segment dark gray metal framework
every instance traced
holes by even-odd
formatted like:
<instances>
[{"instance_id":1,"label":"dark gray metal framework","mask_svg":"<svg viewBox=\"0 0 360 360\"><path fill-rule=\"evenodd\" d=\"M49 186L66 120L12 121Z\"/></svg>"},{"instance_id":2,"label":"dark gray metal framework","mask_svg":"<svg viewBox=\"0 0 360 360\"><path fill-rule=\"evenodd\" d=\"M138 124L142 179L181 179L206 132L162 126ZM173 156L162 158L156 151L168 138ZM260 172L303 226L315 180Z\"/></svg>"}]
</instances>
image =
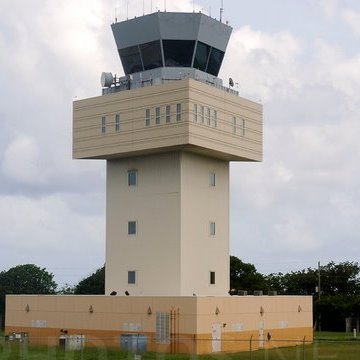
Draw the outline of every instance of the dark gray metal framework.
<instances>
[{"instance_id":1,"label":"dark gray metal framework","mask_svg":"<svg viewBox=\"0 0 360 360\"><path fill-rule=\"evenodd\" d=\"M158 12L118 23L112 23L112 29L125 74L128 75L160 68L191 68L199 70L217 78L231 33L231 27L201 13L188 13Z\"/></svg>"}]
</instances>

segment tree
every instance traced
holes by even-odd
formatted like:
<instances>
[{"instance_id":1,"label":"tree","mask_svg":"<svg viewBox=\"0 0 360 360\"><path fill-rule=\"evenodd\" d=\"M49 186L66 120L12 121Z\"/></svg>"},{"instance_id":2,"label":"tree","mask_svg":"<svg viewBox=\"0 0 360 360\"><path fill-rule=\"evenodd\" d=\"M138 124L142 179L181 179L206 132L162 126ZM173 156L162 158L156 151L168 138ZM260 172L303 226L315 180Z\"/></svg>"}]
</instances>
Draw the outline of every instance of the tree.
<instances>
[{"instance_id":1,"label":"tree","mask_svg":"<svg viewBox=\"0 0 360 360\"><path fill-rule=\"evenodd\" d=\"M75 287L74 293L77 294L104 294L105 292L105 266L102 266L104 267L98 269L92 274L86 278L82 279Z\"/></svg>"},{"instance_id":2,"label":"tree","mask_svg":"<svg viewBox=\"0 0 360 360\"><path fill-rule=\"evenodd\" d=\"M336 264L333 262L331 262L326 265L321 267L320 273L321 277L321 291L323 295L360 295L360 280L359 276L360 272L360 265L356 262L347 262L349 261Z\"/></svg>"},{"instance_id":3,"label":"tree","mask_svg":"<svg viewBox=\"0 0 360 360\"><path fill-rule=\"evenodd\" d=\"M253 264L243 262L238 258L234 256L230 256L230 285L231 289L237 289L248 290L252 291L265 289L265 285L266 287L264 276L258 272Z\"/></svg>"},{"instance_id":4,"label":"tree","mask_svg":"<svg viewBox=\"0 0 360 360\"><path fill-rule=\"evenodd\" d=\"M5 295L10 294L54 294L57 287L57 283L53 280L54 274L47 272L45 268L41 268L32 264L26 264L24 265L19 265L9 269L8 271L2 271L0 274L0 313L5 314Z\"/></svg>"}]
</instances>

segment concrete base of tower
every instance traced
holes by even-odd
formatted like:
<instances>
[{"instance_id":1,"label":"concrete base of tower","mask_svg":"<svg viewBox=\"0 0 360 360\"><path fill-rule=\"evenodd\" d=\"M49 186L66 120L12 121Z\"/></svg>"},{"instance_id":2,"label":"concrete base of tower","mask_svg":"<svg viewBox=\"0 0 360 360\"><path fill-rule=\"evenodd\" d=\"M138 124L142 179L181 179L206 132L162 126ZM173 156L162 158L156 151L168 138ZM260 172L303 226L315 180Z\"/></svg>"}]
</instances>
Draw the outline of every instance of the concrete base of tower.
<instances>
[{"instance_id":1,"label":"concrete base of tower","mask_svg":"<svg viewBox=\"0 0 360 360\"><path fill-rule=\"evenodd\" d=\"M61 339L76 339L76 335L82 338L82 342L86 347L91 346L110 347L139 352L149 351L198 354L206 354L218 352L237 352L302 344L304 338L308 342L313 341L312 318L312 298L308 296L266 296L180 297L91 296L53 295L46 296L28 295L9 295L6 300L6 334L17 333L27 333L30 344L59 345Z\"/></svg>"}]
</instances>

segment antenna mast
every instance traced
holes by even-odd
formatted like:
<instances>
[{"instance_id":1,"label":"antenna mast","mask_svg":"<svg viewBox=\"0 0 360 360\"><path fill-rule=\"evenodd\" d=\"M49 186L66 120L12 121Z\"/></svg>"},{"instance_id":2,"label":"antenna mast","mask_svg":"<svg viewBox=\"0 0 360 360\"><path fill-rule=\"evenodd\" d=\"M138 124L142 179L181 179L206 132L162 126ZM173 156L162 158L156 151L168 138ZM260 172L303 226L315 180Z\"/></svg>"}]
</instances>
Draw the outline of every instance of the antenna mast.
<instances>
[{"instance_id":1,"label":"antenna mast","mask_svg":"<svg viewBox=\"0 0 360 360\"><path fill-rule=\"evenodd\" d=\"M224 9L223 6L223 0L221 0L220 15L220 22L222 22L222 17Z\"/></svg>"}]
</instances>

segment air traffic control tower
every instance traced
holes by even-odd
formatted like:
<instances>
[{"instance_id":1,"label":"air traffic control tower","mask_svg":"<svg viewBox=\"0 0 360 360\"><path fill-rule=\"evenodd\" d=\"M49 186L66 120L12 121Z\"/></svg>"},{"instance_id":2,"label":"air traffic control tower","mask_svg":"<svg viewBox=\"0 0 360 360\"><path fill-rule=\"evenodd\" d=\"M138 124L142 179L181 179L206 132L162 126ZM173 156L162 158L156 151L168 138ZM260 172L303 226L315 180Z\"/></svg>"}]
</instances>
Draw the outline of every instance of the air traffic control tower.
<instances>
[{"instance_id":1,"label":"air traffic control tower","mask_svg":"<svg viewBox=\"0 0 360 360\"><path fill-rule=\"evenodd\" d=\"M184 13L158 12L111 25L125 75L120 78L109 73L102 73L102 96L75 101L73 109L73 156L77 159L105 159L107 163L106 198L106 294L116 291L118 295L158 296L225 296L229 290L229 161L262 161L262 105L240 97L236 91L224 86L218 76L232 28L202 13Z\"/></svg>"}]
</instances>

